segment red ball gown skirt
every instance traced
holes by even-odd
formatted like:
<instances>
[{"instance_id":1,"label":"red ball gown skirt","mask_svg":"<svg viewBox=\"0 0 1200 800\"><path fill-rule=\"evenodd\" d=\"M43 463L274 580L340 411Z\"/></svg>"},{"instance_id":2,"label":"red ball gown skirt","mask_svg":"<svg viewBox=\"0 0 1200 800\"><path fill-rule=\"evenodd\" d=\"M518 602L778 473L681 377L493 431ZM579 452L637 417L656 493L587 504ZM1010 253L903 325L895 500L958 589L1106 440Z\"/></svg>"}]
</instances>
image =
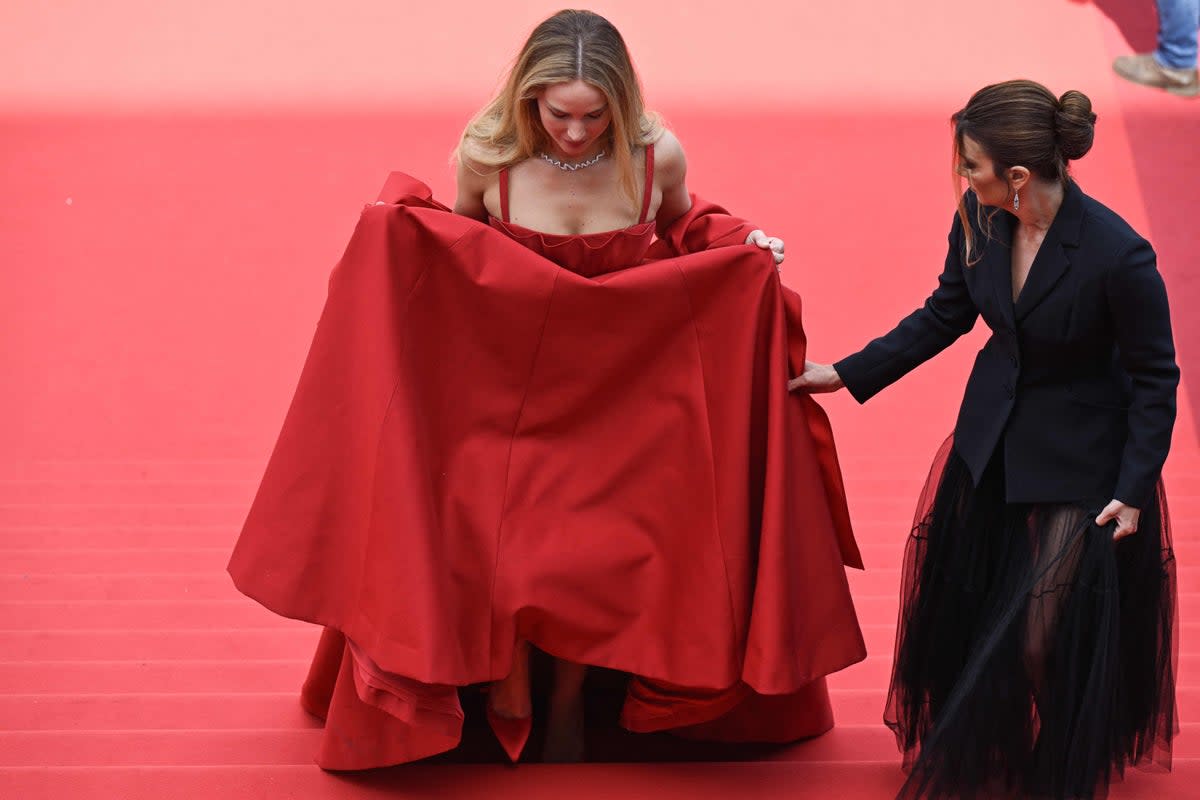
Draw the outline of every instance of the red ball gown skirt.
<instances>
[{"instance_id":1,"label":"red ball gown skirt","mask_svg":"<svg viewBox=\"0 0 1200 800\"><path fill-rule=\"evenodd\" d=\"M823 677L865 657L844 568L859 565L828 420L812 399L785 389L805 358L798 296L782 287L769 254L743 243L748 225L700 201L633 266L587 277L562 267L490 227L450 213L419 182L396 173L385 188L386 204L366 209L330 281L327 301L289 413L228 569L240 590L277 613L327 626L303 696L306 707L327 718L318 764L328 769L361 769L410 761L453 749L464 721L458 688L501 679L510 671L515 643L525 639L553 656L630 674L621 722L630 731L671 731L716 740L787 741L824 732L833 724Z\"/></svg>"}]
</instances>

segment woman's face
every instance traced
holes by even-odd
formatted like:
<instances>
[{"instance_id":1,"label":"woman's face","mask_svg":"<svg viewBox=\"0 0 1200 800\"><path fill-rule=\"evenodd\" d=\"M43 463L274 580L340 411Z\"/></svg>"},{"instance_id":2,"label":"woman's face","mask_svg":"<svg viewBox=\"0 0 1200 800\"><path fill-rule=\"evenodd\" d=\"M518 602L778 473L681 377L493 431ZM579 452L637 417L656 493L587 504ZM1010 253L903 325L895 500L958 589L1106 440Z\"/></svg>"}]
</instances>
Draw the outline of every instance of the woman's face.
<instances>
[{"instance_id":1,"label":"woman's face","mask_svg":"<svg viewBox=\"0 0 1200 800\"><path fill-rule=\"evenodd\" d=\"M611 112L604 94L597 88L581 80L551 84L539 93L537 98L540 120L558 153L554 154L570 159L578 159L585 156L590 156L607 130L611 121Z\"/></svg>"},{"instance_id":2,"label":"woman's face","mask_svg":"<svg viewBox=\"0 0 1200 800\"><path fill-rule=\"evenodd\" d=\"M976 141L964 134L959 154L958 173L965 177L981 203L987 206L1002 207L1008 204L1010 193L1010 188L1007 182L995 174L993 161Z\"/></svg>"}]
</instances>

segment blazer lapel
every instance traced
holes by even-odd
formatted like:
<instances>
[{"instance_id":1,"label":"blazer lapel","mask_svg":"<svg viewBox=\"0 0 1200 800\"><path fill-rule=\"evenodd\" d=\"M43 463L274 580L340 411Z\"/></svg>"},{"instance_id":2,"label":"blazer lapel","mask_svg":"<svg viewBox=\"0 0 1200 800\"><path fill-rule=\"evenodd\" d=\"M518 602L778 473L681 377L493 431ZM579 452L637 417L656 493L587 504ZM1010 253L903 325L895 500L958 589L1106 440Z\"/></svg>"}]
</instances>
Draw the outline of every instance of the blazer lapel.
<instances>
[{"instance_id":1,"label":"blazer lapel","mask_svg":"<svg viewBox=\"0 0 1200 800\"><path fill-rule=\"evenodd\" d=\"M1011 261L1011 246L1014 218L1002 211L993 216L992 235L987 243L983 258L978 265L986 270L986 276L992 287L997 307L1009 328L1015 328L1015 323L1012 296Z\"/></svg>"},{"instance_id":2,"label":"blazer lapel","mask_svg":"<svg viewBox=\"0 0 1200 800\"><path fill-rule=\"evenodd\" d=\"M1018 298L1015 309L1015 316L1018 321L1024 319L1053 289L1071 266L1066 248L1073 248L1078 245L1083 216L1082 191L1071 181L1065 192L1063 202L1042 243L1031 267L1024 286Z\"/></svg>"}]
</instances>

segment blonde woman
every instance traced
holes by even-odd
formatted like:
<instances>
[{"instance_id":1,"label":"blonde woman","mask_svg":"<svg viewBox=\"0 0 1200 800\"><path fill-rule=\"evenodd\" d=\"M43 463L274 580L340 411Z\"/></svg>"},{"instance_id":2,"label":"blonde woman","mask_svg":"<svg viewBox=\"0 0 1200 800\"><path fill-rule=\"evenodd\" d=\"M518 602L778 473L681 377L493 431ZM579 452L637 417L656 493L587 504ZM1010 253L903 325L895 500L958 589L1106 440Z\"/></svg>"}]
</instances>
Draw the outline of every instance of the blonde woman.
<instances>
[{"instance_id":1,"label":"blonde woman","mask_svg":"<svg viewBox=\"0 0 1200 800\"><path fill-rule=\"evenodd\" d=\"M621 35L606 19L590 11L560 11L539 25L528 38L501 92L466 128L458 152L458 193L455 212L496 225L505 233L534 230L551 235L590 235L625 230L644 239L650 229L634 229L651 221L664 230L692 206L685 182L686 160L680 143L655 115L645 110L638 81ZM771 250L777 264L784 260L784 242L754 229L745 242ZM637 263L637 257L619 265ZM614 256L605 263L619 263Z\"/></svg>"},{"instance_id":2,"label":"blonde woman","mask_svg":"<svg viewBox=\"0 0 1200 800\"><path fill-rule=\"evenodd\" d=\"M843 566L859 565L827 420L810 398L787 395L786 379L804 364L798 299L779 284L783 243L687 192L685 155L677 139L646 111L625 43L609 21L587 11L562 11L536 26L499 95L468 125L458 148L458 193L452 214L411 177L395 175L377 206L367 208L330 286L330 295L297 395L230 567L240 589L276 611L327 626L303 696L306 708L327 721L320 766L351 770L407 761L452 749L460 742L465 715L459 697L480 698L489 724L512 761L521 757L538 707L543 761L577 761L585 754L583 683L590 665L622 677L621 723L626 729L722 740L788 741L825 732L833 723L823 676L865 656ZM553 658L547 687L531 681L530 658L535 648Z\"/></svg>"},{"instance_id":3,"label":"blonde woman","mask_svg":"<svg viewBox=\"0 0 1200 800\"><path fill-rule=\"evenodd\" d=\"M656 228L665 230L692 207L685 180L686 158L678 139L644 108L638 80L621 34L606 19L590 11L560 11L539 25L529 37L501 93L466 128L458 152L458 194L454 211L485 222L564 267L583 275L595 275L638 264L645 256ZM582 750L582 665L556 661L555 687L550 699L547 757L575 759ZM512 673L492 687L490 710L504 719L525 719L531 715L527 641L516 647ZM745 241L770 250L777 264L784 260L784 242L754 229Z\"/></svg>"}]
</instances>

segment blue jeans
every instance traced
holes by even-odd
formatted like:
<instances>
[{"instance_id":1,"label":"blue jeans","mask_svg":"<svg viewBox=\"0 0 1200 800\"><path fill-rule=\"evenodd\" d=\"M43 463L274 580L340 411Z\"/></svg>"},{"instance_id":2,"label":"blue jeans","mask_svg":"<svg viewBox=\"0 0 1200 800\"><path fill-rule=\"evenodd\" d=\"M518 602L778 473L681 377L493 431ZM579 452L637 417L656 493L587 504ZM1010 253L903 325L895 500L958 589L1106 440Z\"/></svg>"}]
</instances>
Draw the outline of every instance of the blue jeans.
<instances>
[{"instance_id":1,"label":"blue jeans","mask_svg":"<svg viewBox=\"0 0 1200 800\"><path fill-rule=\"evenodd\" d=\"M1157 0L1159 21L1158 46L1155 55L1157 61L1163 66L1180 69L1192 69L1197 67L1198 35L1200 28L1200 0Z\"/></svg>"}]
</instances>

